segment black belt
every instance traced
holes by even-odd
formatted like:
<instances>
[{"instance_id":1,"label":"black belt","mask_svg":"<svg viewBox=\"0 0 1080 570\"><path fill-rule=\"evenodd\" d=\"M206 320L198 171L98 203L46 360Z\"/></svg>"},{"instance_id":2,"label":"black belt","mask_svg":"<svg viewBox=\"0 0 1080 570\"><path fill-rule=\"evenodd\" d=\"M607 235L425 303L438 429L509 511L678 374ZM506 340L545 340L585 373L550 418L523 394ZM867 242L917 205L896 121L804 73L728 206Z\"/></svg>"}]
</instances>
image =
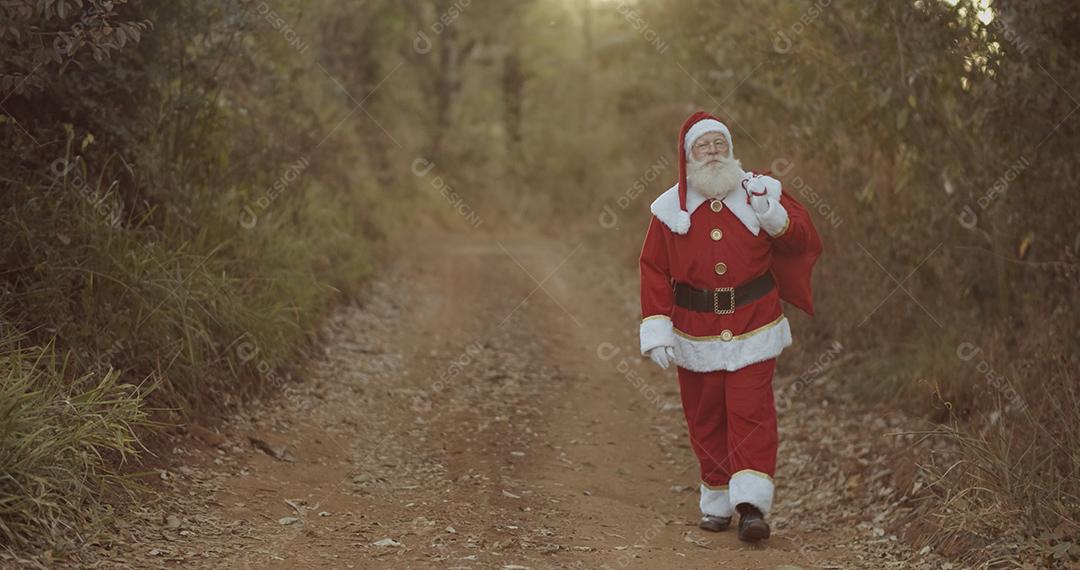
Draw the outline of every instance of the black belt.
<instances>
[{"instance_id":1,"label":"black belt","mask_svg":"<svg viewBox=\"0 0 1080 570\"><path fill-rule=\"evenodd\" d=\"M729 314L734 313L735 309L746 305L765 296L773 289L775 284L771 272L767 272L737 287L724 287L711 290L707 289L699 289L684 283L679 282L674 285L675 304L681 307L695 311L704 312L712 312L718 314Z\"/></svg>"}]
</instances>

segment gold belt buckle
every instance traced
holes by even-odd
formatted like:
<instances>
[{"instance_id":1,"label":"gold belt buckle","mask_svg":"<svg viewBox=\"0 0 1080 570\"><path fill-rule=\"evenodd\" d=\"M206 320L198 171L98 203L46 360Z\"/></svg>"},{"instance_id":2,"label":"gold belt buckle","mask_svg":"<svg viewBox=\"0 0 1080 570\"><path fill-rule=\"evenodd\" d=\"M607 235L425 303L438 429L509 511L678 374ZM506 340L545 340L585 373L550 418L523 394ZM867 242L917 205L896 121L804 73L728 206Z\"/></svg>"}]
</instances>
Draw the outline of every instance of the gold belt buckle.
<instances>
[{"instance_id":1,"label":"gold belt buckle","mask_svg":"<svg viewBox=\"0 0 1080 570\"><path fill-rule=\"evenodd\" d=\"M735 298L734 287L723 287L721 288L716 288L713 295L714 301L714 313L722 315L735 313ZM721 309L719 300L721 292L728 292L730 301L728 309Z\"/></svg>"}]
</instances>

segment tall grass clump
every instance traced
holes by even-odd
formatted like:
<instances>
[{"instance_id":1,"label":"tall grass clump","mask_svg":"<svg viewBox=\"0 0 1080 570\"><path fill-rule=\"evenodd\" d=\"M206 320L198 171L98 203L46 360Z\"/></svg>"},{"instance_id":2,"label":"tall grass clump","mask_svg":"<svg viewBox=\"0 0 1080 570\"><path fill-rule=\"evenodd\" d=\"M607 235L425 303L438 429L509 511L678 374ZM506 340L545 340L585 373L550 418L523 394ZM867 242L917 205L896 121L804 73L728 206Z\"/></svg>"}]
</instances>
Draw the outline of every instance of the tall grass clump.
<instances>
[{"instance_id":1,"label":"tall grass clump","mask_svg":"<svg viewBox=\"0 0 1080 570\"><path fill-rule=\"evenodd\" d=\"M102 514L100 499L109 491L114 492L129 487L132 481L121 471L138 449L136 429L148 426L142 402L152 386L124 383L120 372L112 369L77 373L71 370L69 359L57 353L53 345L33 345L5 325L0 331L0 533L6 548L23 548L46 541L60 548L76 545L89 523Z\"/></svg>"},{"instance_id":2,"label":"tall grass clump","mask_svg":"<svg viewBox=\"0 0 1080 570\"><path fill-rule=\"evenodd\" d=\"M939 551L976 563L996 558L1007 559L1024 540L1034 538L1038 557L1049 563L1064 563L1080 555L1080 454L1080 432L1074 427L1080 425L1080 378L1075 370L1058 361L1059 371L1067 380L1058 391L1053 384L1030 392L1031 400L997 395L985 406L997 410L978 423L952 412L953 405L945 405L949 418L933 430L922 435L949 444L938 449L920 465L924 489L916 495L921 503L935 505L929 514L937 531L919 539Z\"/></svg>"}]
</instances>

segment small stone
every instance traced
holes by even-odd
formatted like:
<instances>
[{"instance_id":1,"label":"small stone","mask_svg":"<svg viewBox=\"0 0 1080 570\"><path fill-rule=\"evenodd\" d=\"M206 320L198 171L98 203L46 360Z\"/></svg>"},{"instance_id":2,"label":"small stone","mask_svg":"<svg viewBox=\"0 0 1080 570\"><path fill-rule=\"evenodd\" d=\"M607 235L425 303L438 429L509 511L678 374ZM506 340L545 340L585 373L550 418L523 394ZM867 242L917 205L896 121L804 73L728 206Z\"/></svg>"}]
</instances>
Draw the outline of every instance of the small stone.
<instances>
[{"instance_id":1,"label":"small stone","mask_svg":"<svg viewBox=\"0 0 1080 570\"><path fill-rule=\"evenodd\" d=\"M282 518L278 520L279 524L284 525L290 525L295 523L299 521L300 519L296 517L287 516Z\"/></svg>"}]
</instances>

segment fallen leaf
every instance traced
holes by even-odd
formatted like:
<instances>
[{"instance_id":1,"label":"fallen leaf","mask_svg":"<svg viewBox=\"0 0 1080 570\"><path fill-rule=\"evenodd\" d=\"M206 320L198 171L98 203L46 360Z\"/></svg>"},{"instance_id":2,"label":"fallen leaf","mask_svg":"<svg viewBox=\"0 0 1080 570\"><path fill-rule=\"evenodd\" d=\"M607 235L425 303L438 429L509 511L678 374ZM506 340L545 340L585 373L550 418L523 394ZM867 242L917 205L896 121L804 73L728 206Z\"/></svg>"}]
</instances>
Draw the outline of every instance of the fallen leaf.
<instances>
[{"instance_id":1,"label":"fallen leaf","mask_svg":"<svg viewBox=\"0 0 1080 570\"><path fill-rule=\"evenodd\" d=\"M688 532L683 535L685 541L696 545L703 548L709 548L709 542L694 535L693 533Z\"/></svg>"},{"instance_id":2,"label":"fallen leaf","mask_svg":"<svg viewBox=\"0 0 1080 570\"><path fill-rule=\"evenodd\" d=\"M251 436L247 437L255 448L280 461L291 462L295 462L295 459L286 447L282 446L278 447L273 447L264 440Z\"/></svg>"}]
</instances>

